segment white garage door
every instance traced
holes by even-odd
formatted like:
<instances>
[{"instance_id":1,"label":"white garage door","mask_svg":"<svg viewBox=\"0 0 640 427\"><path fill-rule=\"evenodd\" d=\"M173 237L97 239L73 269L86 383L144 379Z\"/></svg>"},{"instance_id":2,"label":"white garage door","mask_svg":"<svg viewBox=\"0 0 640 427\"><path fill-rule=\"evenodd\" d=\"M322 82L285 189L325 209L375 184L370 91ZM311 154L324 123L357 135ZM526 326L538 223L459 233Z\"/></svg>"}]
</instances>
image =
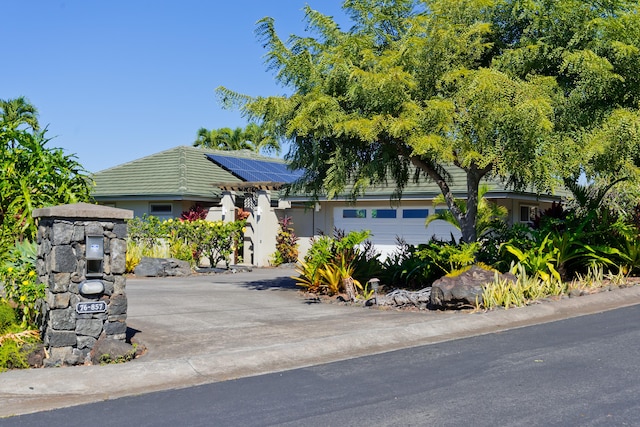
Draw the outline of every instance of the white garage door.
<instances>
[{"instance_id":1,"label":"white garage door","mask_svg":"<svg viewBox=\"0 0 640 427\"><path fill-rule=\"evenodd\" d=\"M370 239L374 244L377 250L382 253L383 258L397 249L397 236L402 237L407 243L415 245L427 242L433 238L449 241L452 233L457 240L461 237L460 231L447 222L439 220L432 222L429 227L425 227L425 221L428 215L432 213L432 209L422 208L385 208L381 207L365 208L341 208L334 208L334 227L347 231L370 230L372 234Z\"/></svg>"}]
</instances>

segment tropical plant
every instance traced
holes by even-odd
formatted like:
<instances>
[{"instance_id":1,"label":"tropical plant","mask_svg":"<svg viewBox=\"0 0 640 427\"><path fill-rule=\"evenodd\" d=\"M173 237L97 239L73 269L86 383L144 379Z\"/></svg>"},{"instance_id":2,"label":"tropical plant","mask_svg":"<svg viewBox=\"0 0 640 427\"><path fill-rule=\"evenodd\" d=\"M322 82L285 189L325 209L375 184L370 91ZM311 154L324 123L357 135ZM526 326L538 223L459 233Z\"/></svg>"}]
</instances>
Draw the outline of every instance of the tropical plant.
<instances>
[{"instance_id":1,"label":"tropical plant","mask_svg":"<svg viewBox=\"0 0 640 427\"><path fill-rule=\"evenodd\" d=\"M330 295L334 295L344 291L344 279L351 277L344 275L349 273L347 271L341 270L340 266L334 263L330 263L321 266L317 269L320 280L321 293Z\"/></svg>"},{"instance_id":2,"label":"tropical plant","mask_svg":"<svg viewBox=\"0 0 640 427\"><path fill-rule=\"evenodd\" d=\"M91 179L73 155L66 155L61 148L48 148L49 140L46 135L46 129L40 131L37 121L37 110L22 97L12 100L0 101L0 260L15 241L28 240L36 240L36 225L31 213L36 208L66 203L85 202L90 200Z\"/></svg>"},{"instance_id":3,"label":"tropical plant","mask_svg":"<svg viewBox=\"0 0 640 427\"><path fill-rule=\"evenodd\" d=\"M539 244L527 250L523 250L509 243L502 245L505 250L516 257L519 264L523 266L528 274L537 275L544 281L554 280L561 281L560 273L556 269L555 263L557 259L556 255L557 251L552 244L551 235L547 234Z\"/></svg>"},{"instance_id":4,"label":"tropical plant","mask_svg":"<svg viewBox=\"0 0 640 427\"><path fill-rule=\"evenodd\" d=\"M0 100L0 132L4 132L6 133L17 130L21 126L29 128L34 131L38 131L40 127L38 121L38 113L36 107L31 104L25 97L19 97L17 98L4 100Z\"/></svg>"},{"instance_id":5,"label":"tropical plant","mask_svg":"<svg viewBox=\"0 0 640 427\"><path fill-rule=\"evenodd\" d=\"M11 326L16 324L17 319L15 309L6 301L0 299L0 335L3 335Z\"/></svg>"},{"instance_id":6,"label":"tropical plant","mask_svg":"<svg viewBox=\"0 0 640 427\"><path fill-rule=\"evenodd\" d=\"M281 150L279 142L266 128L255 123L249 123L244 130L244 134L246 139L251 142L254 147L254 151L258 152L273 153L279 154Z\"/></svg>"},{"instance_id":7,"label":"tropical plant","mask_svg":"<svg viewBox=\"0 0 640 427\"><path fill-rule=\"evenodd\" d=\"M144 247L151 247L157 244L159 240L166 237L168 233L166 222L152 215L143 214L141 217L135 217L127 221L128 239L137 243Z\"/></svg>"},{"instance_id":8,"label":"tropical plant","mask_svg":"<svg viewBox=\"0 0 640 427\"><path fill-rule=\"evenodd\" d=\"M512 271L516 276L517 280L500 279L497 274L494 281L485 285L483 289L482 299L476 302L476 308L484 307L486 309L492 309L498 307L503 307L507 309L511 307L521 307L539 299L551 296L558 296L567 292L569 288L566 284L551 275L544 275L545 279L538 273L531 275L528 272L528 268L524 265L519 263L513 266Z\"/></svg>"},{"instance_id":9,"label":"tropical plant","mask_svg":"<svg viewBox=\"0 0 640 427\"><path fill-rule=\"evenodd\" d=\"M370 286L370 282L366 282L363 286L359 281L354 281L354 284L357 289L358 294L357 292L356 298L359 299L366 301L371 299L375 294L375 290Z\"/></svg>"},{"instance_id":10,"label":"tropical plant","mask_svg":"<svg viewBox=\"0 0 640 427\"><path fill-rule=\"evenodd\" d=\"M637 274L640 267L640 238L629 238L624 236L620 245L617 249L620 256L620 270L623 274L630 275Z\"/></svg>"},{"instance_id":11,"label":"tropical plant","mask_svg":"<svg viewBox=\"0 0 640 427\"><path fill-rule=\"evenodd\" d=\"M20 344L15 340L8 338L4 339L0 345L0 373L9 369L25 369L29 367L26 356L22 351ZM0 338L2 338L1 334Z\"/></svg>"},{"instance_id":12,"label":"tropical plant","mask_svg":"<svg viewBox=\"0 0 640 427\"><path fill-rule=\"evenodd\" d=\"M272 264L276 266L285 263L295 263L298 259L298 245L297 243L299 239L296 235L293 226L292 228L293 222L290 216L284 216L279 221L279 229L276 238L276 251L272 256Z\"/></svg>"},{"instance_id":13,"label":"tropical plant","mask_svg":"<svg viewBox=\"0 0 640 427\"><path fill-rule=\"evenodd\" d=\"M0 299L0 373L9 369L20 369L29 367L25 345L40 341L40 335L38 330L26 330L18 324L16 313L13 307L6 301Z\"/></svg>"},{"instance_id":14,"label":"tropical plant","mask_svg":"<svg viewBox=\"0 0 640 427\"><path fill-rule=\"evenodd\" d=\"M433 272L434 268L433 264L426 262L416 254L421 250L423 246L409 245L403 238L397 238L397 249L384 260L382 264L382 273L381 278L383 283L389 286L408 289L419 289L423 288L432 282Z\"/></svg>"},{"instance_id":15,"label":"tropical plant","mask_svg":"<svg viewBox=\"0 0 640 427\"><path fill-rule=\"evenodd\" d=\"M492 229L490 232L485 234L480 241L480 247L476 255L476 260L491 266L497 270L503 272L509 271L512 260L504 256L503 245L508 243L523 250L529 249L533 246L535 231L530 228L527 224L518 223L510 225L505 223Z\"/></svg>"},{"instance_id":16,"label":"tropical plant","mask_svg":"<svg viewBox=\"0 0 640 427\"><path fill-rule=\"evenodd\" d=\"M486 199L486 195L490 189L488 185L484 184L479 186L476 226L476 236L480 239L492 231L503 227L506 223L508 212L507 208L492 202ZM450 210L436 210L434 214L430 215L426 220L425 225L427 226L436 220L444 220L458 229L461 228L457 218L452 214ZM440 194L432 200L434 208L441 205L446 204L444 195ZM455 203L460 211L466 215L466 201L460 199L456 199Z\"/></svg>"},{"instance_id":17,"label":"tropical plant","mask_svg":"<svg viewBox=\"0 0 640 427\"><path fill-rule=\"evenodd\" d=\"M204 208L201 204L197 203L186 211L182 212L180 219L184 221L206 220L208 213L208 209Z\"/></svg>"},{"instance_id":18,"label":"tropical plant","mask_svg":"<svg viewBox=\"0 0 640 427\"><path fill-rule=\"evenodd\" d=\"M525 295L525 290L520 280L514 282L509 280L496 278L493 282L484 286L482 296L482 301L478 301L475 305L479 307L480 305L489 310L499 307L503 307L508 310L511 307L520 307L526 305L528 301Z\"/></svg>"},{"instance_id":19,"label":"tropical plant","mask_svg":"<svg viewBox=\"0 0 640 427\"><path fill-rule=\"evenodd\" d=\"M128 248L131 248L131 256L127 255L129 268L133 268L142 256L159 257L173 257L190 262L193 265L199 261L201 257L207 257L211 266L215 267L219 262L224 262L228 268L231 254L238 246L247 220L239 220L231 222L196 220L192 221L168 219L163 221L153 216L145 215L129 220Z\"/></svg>"},{"instance_id":20,"label":"tropical plant","mask_svg":"<svg viewBox=\"0 0 640 427\"><path fill-rule=\"evenodd\" d=\"M299 276L295 278L299 286L306 288L310 292L333 294L344 291L343 279L352 278L356 287L363 281L368 281L375 273L380 272L380 265L377 260L377 254L373 253L373 247L365 243L370 234L369 230L345 232L336 228L332 236L322 235L312 239L312 244L305 257L300 263L301 267L297 268Z\"/></svg>"},{"instance_id":21,"label":"tropical plant","mask_svg":"<svg viewBox=\"0 0 640 427\"><path fill-rule=\"evenodd\" d=\"M36 244L26 241L16 243L14 247L9 251L4 262L0 266L0 281L4 287L5 298L13 303L19 309L21 325L24 328L36 328L39 326L42 313L41 308L45 294L45 284L40 284L35 271L35 264L37 256Z\"/></svg>"},{"instance_id":22,"label":"tropical plant","mask_svg":"<svg viewBox=\"0 0 640 427\"><path fill-rule=\"evenodd\" d=\"M222 150L248 150L256 152L264 151L280 153L280 146L277 139L268 133L265 128L254 123L250 123L244 128L239 127L234 129L228 128L212 129L200 128L197 133L197 137L193 145Z\"/></svg>"},{"instance_id":23,"label":"tropical plant","mask_svg":"<svg viewBox=\"0 0 640 427\"><path fill-rule=\"evenodd\" d=\"M303 261L299 261L295 269L297 275L292 277L296 282L296 284L311 293L318 294L322 293L320 275L318 272L318 266L310 265Z\"/></svg>"},{"instance_id":24,"label":"tropical plant","mask_svg":"<svg viewBox=\"0 0 640 427\"><path fill-rule=\"evenodd\" d=\"M432 241L432 242L420 248L416 255L423 260L431 263L437 267L437 278L453 271L469 266L474 263L476 259L475 255L480 246L478 242L457 244L453 243L444 243Z\"/></svg>"}]
</instances>

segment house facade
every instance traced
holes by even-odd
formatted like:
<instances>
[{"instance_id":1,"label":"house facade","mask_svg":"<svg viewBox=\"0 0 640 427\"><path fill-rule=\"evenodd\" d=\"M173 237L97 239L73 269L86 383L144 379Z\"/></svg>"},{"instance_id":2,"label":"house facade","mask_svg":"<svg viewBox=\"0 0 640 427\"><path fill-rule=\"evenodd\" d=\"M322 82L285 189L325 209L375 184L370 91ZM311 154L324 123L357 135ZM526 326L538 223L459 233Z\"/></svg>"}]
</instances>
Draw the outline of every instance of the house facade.
<instances>
[{"instance_id":1,"label":"house facade","mask_svg":"<svg viewBox=\"0 0 640 427\"><path fill-rule=\"evenodd\" d=\"M400 201L391 201L392 187L373 187L354 203L345 197L313 201L303 195L282 197L281 187L300 175L288 170L284 161L244 151L240 152L208 150L197 147L181 146L96 173L94 197L97 202L114 207L133 210L135 216L152 215L165 219L179 217L181 213L198 204L208 209L208 220L234 221L236 210L241 209L249 213L244 240L243 263L258 266L268 266L274 253L279 220L286 216L292 217L294 230L299 239L300 258L304 256L310 246L312 238L324 234L332 234L335 228L347 231L367 229L371 231L371 241L384 256L394 251L398 237L410 244L426 243L433 238L444 240L461 237L458 229L443 221L435 221L425 228L426 217L447 206L433 206L433 199L441 193L434 183L408 184ZM510 223L529 222L537 212L545 209L562 198L557 196L508 191L498 182L486 182L490 189L485 198L507 208ZM466 180L462 172L453 171L452 189L457 198L465 198Z\"/></svg>"}]
</instances>

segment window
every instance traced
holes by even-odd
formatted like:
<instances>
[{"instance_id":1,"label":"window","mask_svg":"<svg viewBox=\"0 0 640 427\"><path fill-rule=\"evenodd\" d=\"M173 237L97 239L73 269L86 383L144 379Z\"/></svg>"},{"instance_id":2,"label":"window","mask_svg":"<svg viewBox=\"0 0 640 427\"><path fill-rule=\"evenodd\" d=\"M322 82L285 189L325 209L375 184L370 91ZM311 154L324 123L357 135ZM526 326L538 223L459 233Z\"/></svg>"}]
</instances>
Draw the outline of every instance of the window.
<instances>
[{"instance_id":1,"label":"window","mask_svg":"<svg viewBox=\"0 0 640 427\"><path fill-rule=\"evenodd\" d=\"M150 215L151 215L160 219L168 219L173 217L172 210L172 204L150 204Z\"/></svg>"},{"instance_id":2,"label":"window","mask_svg":"<svg viewBox=\"0 0 640 427\"><path fill-rule=\"evenodd\" d=\"M366 218L366 210L364 209L345 209L344 208L342 217L345 218Z\"/></svg>"},{"instance_id":3,"label":"window","mask_svg":"<svg viewBox=\"0 0 640 427\"><path fill-rule=\"evenodd\" d=\"M537 207L533 206L520 205L520 216L519 221L523 223L528 223L534 221L535 218L537 214Z\"/></svg>"},{"instance_id":4,"label":"window","mask_svg":"<svg viewBox=\"0 0 640 427\"><path fill-rule=\"evenodd\" d=\"M396 209L372 209L371 212L371 218L388 219L394 219L397 217L397 213Z\"/></svg>"},{"instance_id":5,"label":"window","mask_svg":"<svg viewBox=\"0 0 640 427\"><path fill-rule=\"evenodd\" d=\"M401 216L405 219L425 219L427 218L429 214L429 210L427 209L403 209L403 216Z\"/></svg>"}]
</instances>

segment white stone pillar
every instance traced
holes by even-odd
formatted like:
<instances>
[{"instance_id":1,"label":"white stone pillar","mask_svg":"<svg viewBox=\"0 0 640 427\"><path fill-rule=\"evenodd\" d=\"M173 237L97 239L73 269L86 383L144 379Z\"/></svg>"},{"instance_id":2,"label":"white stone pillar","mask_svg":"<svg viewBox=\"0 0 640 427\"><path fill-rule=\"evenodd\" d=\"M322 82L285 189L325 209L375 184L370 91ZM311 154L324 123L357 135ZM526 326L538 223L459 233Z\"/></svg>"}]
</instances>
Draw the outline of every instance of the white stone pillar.
<instances>
[{"instance_id":1,"label":"white stone pillar","mask_svg":"<svg viewBox=\"0 0 640 427\"><path fill-rule=\"evenodd\" d=\"M230 191L223 191L221 200L222 216L222 220L226 223L235 221L235 193Z\"/></svg>"},{"instance_id":2,"label":"white stone pillar","mask_svg":"<svg viewBox=\"0 0 640 427\"><path fill-rule=\"evenodd\" d=\"M257 193L257 202L253 214L255 219L254 240L254 264L257 266L268 266L270 257L275 250L275 238L277 231L277 218L274 211L271 207L270 192L266 190L259 190Z\"/></svg>"}]
</instances>

